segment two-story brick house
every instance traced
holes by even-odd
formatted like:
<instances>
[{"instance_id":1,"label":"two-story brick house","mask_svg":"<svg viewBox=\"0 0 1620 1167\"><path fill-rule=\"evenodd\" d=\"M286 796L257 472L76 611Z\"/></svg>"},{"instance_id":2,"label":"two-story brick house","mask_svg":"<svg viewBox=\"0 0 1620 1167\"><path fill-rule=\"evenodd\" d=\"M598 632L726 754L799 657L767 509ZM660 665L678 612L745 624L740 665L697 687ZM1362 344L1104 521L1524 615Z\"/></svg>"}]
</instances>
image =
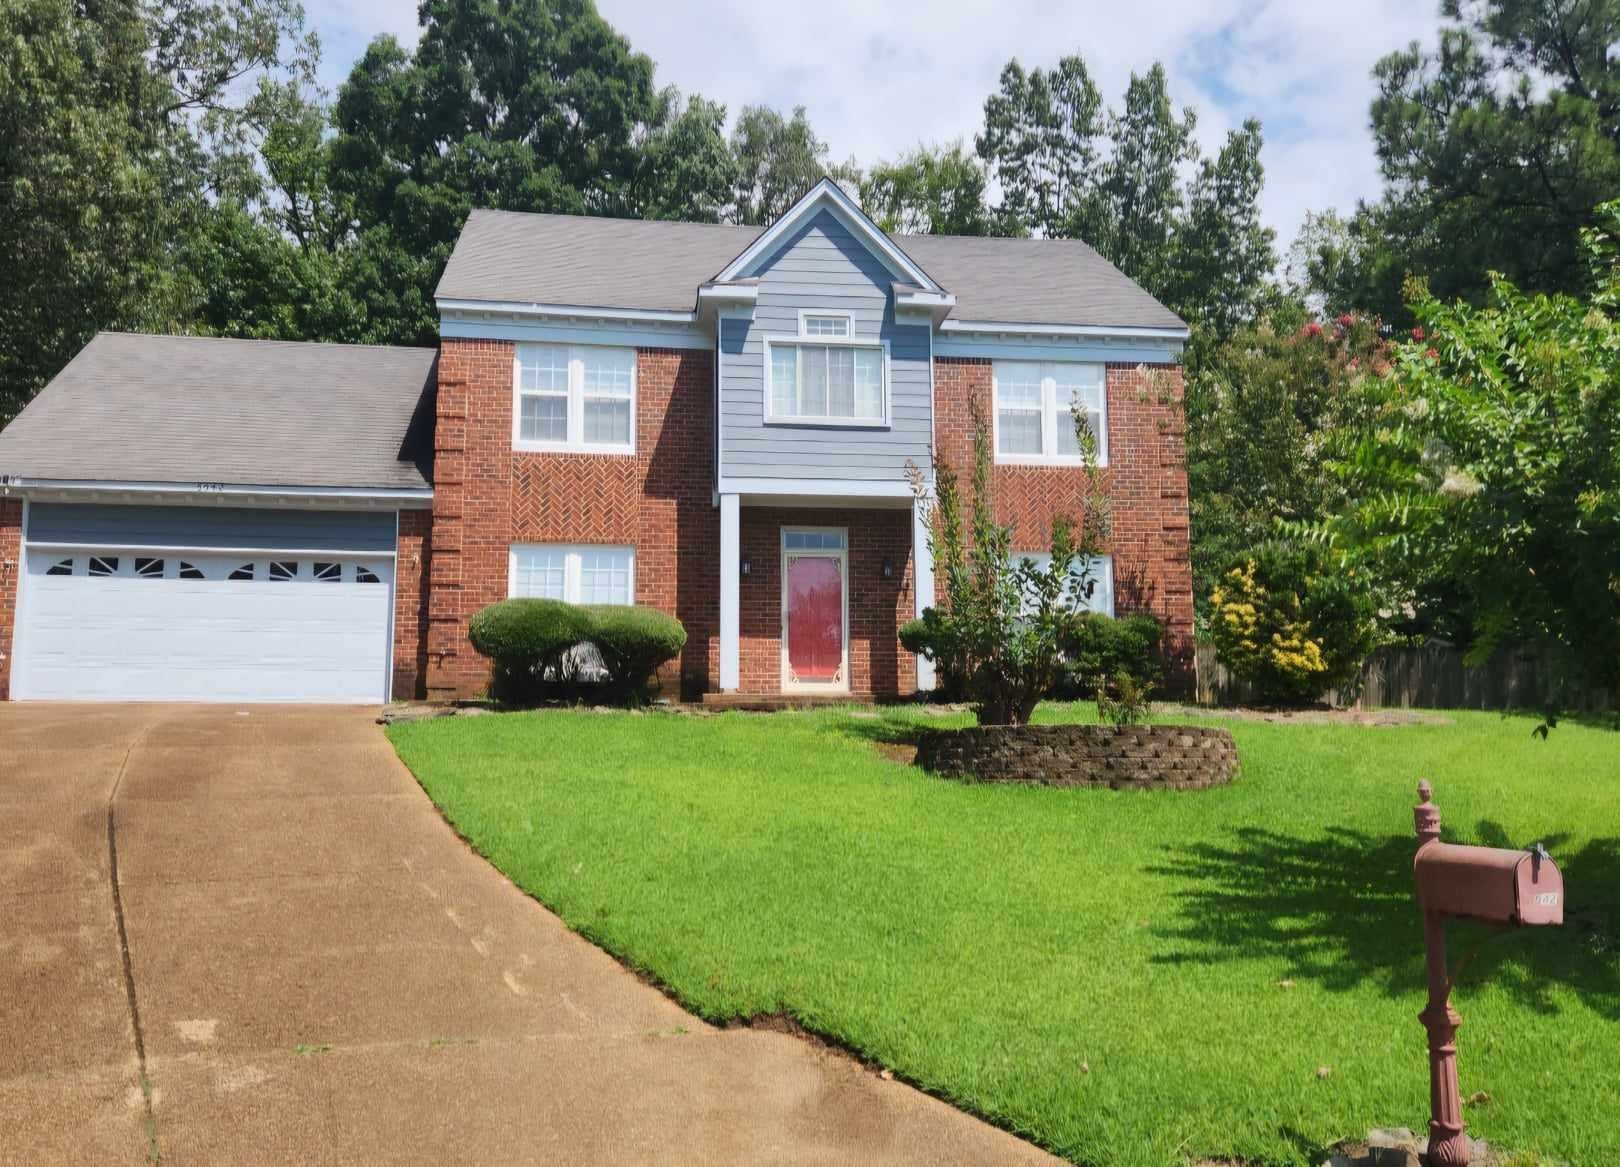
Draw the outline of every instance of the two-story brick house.
<instances>
[{"instance_id":1,"label":"two-story brick house","mask_svg":"<svg viewBox=\"0 0 1620 1167\"><path fill-rule=\"evenodd\" d=\"M1149 610L1164 620L1178 660L1190 652L1192 608L1178 362L1185 325L1081 242L887 236L832 182L822 182L766 229L475 211L438 285L439 351L102 335L0 437L0 565L0 670L13 696L345 700L478 695L489 676L465 635L472 614L509 594L655 606L679 617L689 634L678 674L688 693L903 695L930 685L926 664L900 648L895 630L933 600L933 571L913 479L935 452L966 468L976 411L993 429L997 502L1022 551L1042 552L1054 514L1078 512L1083 484L1070 409L1096 433L1112 504L1112 536L1089 602L1103 610Z\"/></svg>"}]
</instances>

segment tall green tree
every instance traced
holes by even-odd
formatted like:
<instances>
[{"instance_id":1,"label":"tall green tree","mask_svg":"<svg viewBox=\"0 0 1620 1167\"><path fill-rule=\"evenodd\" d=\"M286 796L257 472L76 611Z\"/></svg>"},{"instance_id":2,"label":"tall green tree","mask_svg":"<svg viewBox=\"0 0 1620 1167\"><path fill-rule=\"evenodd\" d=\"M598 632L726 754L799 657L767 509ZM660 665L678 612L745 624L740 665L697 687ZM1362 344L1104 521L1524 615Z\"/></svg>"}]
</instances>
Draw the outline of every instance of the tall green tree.
<instances>
[{"instance_id":1,"label":"tall green tree","mask_svg":"<svg viewBox=\"0 0 1620 1167\"><path fill-rule=\"evenodd\" d=\"M769 223L786 211L802 194L826 175L855 186L859 179L852 164L837 165L830 162L828 144L816 136L803 106L796 107L789 119L767 106L744 106L731 133L730 145L738 173L729 217L739 224L757 225Z\"/></svg>"},{"instance_id":2,"label":"tall green tree","mask_svg":"<svg viewBox=\"0 0 1620 1167\"><path fill-rule=\"evenodd\" d=\"M1401 288L1409 273L1425 278L1436 297L1483 303L1490 293L1490 272L1500 272L1524 292L1578 292L1582 289L1579 232L1595 223L1595 206L1620 192L1620 6L1620 0L1444 0L1440 14L1455 24L1442 27L1434 52L1413 46L1385 57L1373 72L1379 88L1370 115L1386 189L1383 198L1357 212L1355 259L1312 289L1340 303L1350 302L1399 322L1411 320Z\"/></svg>"},{"instance_id":3,"label":"tall green tree","mask_svg":"<svg viewBox=\"0 0 1620 1167\"><path fill-rule=\"evenodd\" d=\"M198 289L177 253L206 217L211 143L232 138L242 105L236 94L256 74L302 75L309 69L315 44L302 30L302 10L285 0L177 0L155 5L119 0L88 4L62 0L15 0L0 7L0 252L7 260L0 268L0 425L8 419L101 328L184 328Z\"/></svg>"},{"instance_id":4,"label":"tall green tree","mask_svg":"<svg viewBox=\"0 0 1620 1167\"><path fill-rule=\"evenodd\" d=\"M374 312L388 313L392 341L430 344L437 335L431 288L469 211L475 207L574 213L629 214L664 197L648 195L641 145L671 111L672 101L653 86L653 63L611 28L588 0L425 0L420 9L423 36L412 53L387 36L374 40L340 88L334 114L332 181L355 217L358 291Z\"/></svg>"},{"instance_id":5,"label":"tall green tree","mask_svg":"<svg viewBox=\"0 0 1620 1167\"><path fill-rule=\"evenodd\" d=\"M672 86L659 96L665 108L640 144L641 156L629 209L641 218L720 222L733 196L737 179L737 165L724 132L726 108L694 94L682 108L680 94Z\"/></svg>"},{"instance_id":6,"label":"tall green tree","mask_svg":"<svg viewBox=\"0 0 1620 1167\"><path fill-rule=\"evenodd\" d=\"M1477 657L1510 640L1552 645L1570 676L1620 696L1620 202L1601 210L1601 227L1583 232L1583 249L1594 283L1584 296L1524 292L1497 275L1486 307L1440 300L1416 281L1409 287L1419 327L1399 351L1395 376L1383 382L1368 424L1350 431L1339 468L1350 486L1349 503L1325 528L1352 564L1369 566L1395 590L1395 600L1420 606L1436 591L1456 593L1469 617Z\"/></svg>"},{"instance_id":7,"label":"tall green tree","mask_svg":"<svg viewBox=\"0 0 1620 1167\"><path fill-rule=\"evenodd\" d=\"M958 142L942 148L921 147L889 163L876 164L860 181L860 200L865 211L888 232L909 234L987 235L995 228L986 200L987 175L981 163Z\"/></svg>"},{"instance_id":8,"label":"tall green tree","mask_svg":"<svg viewBox=\"0 0 1620 1167\"><path fill-rule=\"evenodd\" d=\"M1003 70L998 89L985 102L985 122L975 146L1002 192L993 214L1001 232L1083 239L1180 314L1219 338L1257 317L1273 298L1266 278L1275 266L1274 235L1261 221L1257 202L1263 185L1260 126L1252 120L1230 134L1215 159L1204 158L1195 140L1196 113L1173 106L1166 72L1160 64L1130 79L1122 109L1108 108L1081 58L1067 55L1052 70L1026 70L1015 60Z\"/></svg>"}]
</instances>

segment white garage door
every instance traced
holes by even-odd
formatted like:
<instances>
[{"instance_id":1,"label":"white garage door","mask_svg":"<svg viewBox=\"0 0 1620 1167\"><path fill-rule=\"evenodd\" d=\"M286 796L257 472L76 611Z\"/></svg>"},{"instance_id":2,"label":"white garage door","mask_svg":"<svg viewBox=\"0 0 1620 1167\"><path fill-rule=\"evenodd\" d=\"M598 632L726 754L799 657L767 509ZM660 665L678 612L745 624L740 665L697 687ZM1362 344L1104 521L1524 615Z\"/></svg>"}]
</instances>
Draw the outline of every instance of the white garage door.
<instances>
[{"instance_id":1,"label":"white garage door","mask_svg":"<svg viewBox=\"0 0 1620 1167\"><path fill-rule=\"evenodd\" d=\"M109 547L82 551L29 549L12 688L17 698L105 700L376 702L386 699L391 652L392 558L264 552L228 554L133 551Z\"/></svg>"}]
</instances>

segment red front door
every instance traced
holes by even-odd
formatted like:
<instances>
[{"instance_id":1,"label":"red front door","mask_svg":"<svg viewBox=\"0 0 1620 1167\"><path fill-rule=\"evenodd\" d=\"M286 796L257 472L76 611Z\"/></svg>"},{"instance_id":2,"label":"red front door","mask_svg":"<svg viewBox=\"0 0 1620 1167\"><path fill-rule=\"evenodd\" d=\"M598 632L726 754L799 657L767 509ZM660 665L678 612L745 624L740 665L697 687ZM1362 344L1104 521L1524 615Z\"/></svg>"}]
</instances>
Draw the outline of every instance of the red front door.
<instances>
[{"instance_id":1,"label":"red front door","mask_svg":"<svg viewBox=\"0 0 1620 1167\"><path fill-rule=\"evenodd\" d=\"M791 685L824 685L837 688L845 684L844 572L842 556L790 551L785 554L785 634L786 682Z\"/></svg>"}]
</instances>

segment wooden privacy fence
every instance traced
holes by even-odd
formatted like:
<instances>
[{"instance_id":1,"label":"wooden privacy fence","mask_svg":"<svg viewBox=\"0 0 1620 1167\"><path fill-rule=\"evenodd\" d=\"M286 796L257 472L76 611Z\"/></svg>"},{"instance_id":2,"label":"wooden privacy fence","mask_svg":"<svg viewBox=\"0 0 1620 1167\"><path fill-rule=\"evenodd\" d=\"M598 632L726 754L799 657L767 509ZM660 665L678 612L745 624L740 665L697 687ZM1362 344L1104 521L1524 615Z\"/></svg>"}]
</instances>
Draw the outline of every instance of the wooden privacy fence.
<instances>
[{"instance_id":1,"label":"wooden privacy fence","mask_svg":"<svg viewBox=\"0 0 1620 1167\"><path fill-rule=\"evenodd\" d=\"M1330 693L1323 696L1333 705L1360 708L1412 707L1498 710L1543 708L1559 682L1558 674L1544 653L1530 648L1504 649L1479 665L1465 664L1462 650L1440 641L1418 646L1388 646L1375 650L1364 665L1358 692ZM1250 704L1254 697L1248 685L1234 677L1218 659L1213 645L1199 644L1196 652L1197 702L1216 706ZM1576 689L1563 695L1561 706L1574 711L1606 711L1614 707L1606 691Z\"/></svg>"}]
</instances>

